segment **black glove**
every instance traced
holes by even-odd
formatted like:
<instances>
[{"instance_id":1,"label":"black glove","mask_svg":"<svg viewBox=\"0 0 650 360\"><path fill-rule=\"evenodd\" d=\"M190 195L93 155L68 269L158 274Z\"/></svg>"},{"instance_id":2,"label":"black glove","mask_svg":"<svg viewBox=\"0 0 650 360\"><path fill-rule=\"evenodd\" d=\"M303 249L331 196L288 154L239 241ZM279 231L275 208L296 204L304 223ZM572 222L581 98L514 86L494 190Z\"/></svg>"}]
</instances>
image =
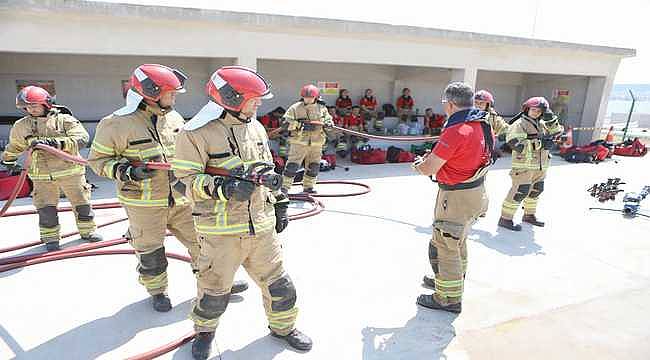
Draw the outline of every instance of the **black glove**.
<instances>
[{"instance_id":1,"label":"black glove","mask_svg":"<svg viewBox=\"0 0 650 360\"><path fill-rule=\"evenodd\" d=\"M8 172L12 174L18 172L19 172L23 169L19 166L21 165L18 165L16 160L12 161L2 161L0 164L4 166Z\"/></svg>"},{"instance_id":2,"label":"black glove","mask_svg":"<svg viewBox=\"0 0 650 360\"><path fill-rule=\"evenodd\" d=\"M127 164L121 164L117 169L119 176L120 180L125 181L140 181L151 178L155 176L155 169L149 169L145 166L135 166Z\"/></svg>"},{"instance_id":3,"label":"black glove","mask_svg":"<svg viewBox=\"0 0 650 360\"><path fill-rule=\"evenodd\" d=\"M525 147L525 145L524 143L519 141L520 142L518 142L511 144L510 145L510 146L514 151L522 153Z\"/></svg>"},{"instance_id":4,"label":"black glove","mask_svg":"<svg viewBox=\"0 0 650 360\"><path fill-rule=\"evenodd\" d=\"M289 221L287 212L289 201L282 201L274 204L276 221L275 229L277 233L281 233L288 225Z\"/></svg>"},{"instance_id":5,"label":"black glove","mask_svg":"<svg viewBox=\"0 0 650 360\"><path fill-rule=\"evenodd\" d=\"M51 138L43 138L39 139L36 139L32 141L31 140L30 146L33 147L40 144L49 146L58 149L62 149L63 147L63 143L55 139Z\"/></svg>"},{"instance_id":6,"label":"black glove","mask_svg":"<svg viewBox=\"0 0 650 360\"><path fill-rule=\"evenodd\" d=\"M255 189L255 185L251 182L228 177L228 178L215 177L214 191L212 195L214 199L219 199L218 191L220 187L224 197L229 200L242 201L249 201Z\"/></svg>"},{"instance_id":7,"label":"black glove","mask_svg":"<svg viewBox=\"0 0 650 360\"><path fill-rule=\"evenodd\" d=\"M542 146L544 150L551 150L553 147L555 143L554 139L552 138L544 138L542 141Z\"/></svg>"}]
</instances>

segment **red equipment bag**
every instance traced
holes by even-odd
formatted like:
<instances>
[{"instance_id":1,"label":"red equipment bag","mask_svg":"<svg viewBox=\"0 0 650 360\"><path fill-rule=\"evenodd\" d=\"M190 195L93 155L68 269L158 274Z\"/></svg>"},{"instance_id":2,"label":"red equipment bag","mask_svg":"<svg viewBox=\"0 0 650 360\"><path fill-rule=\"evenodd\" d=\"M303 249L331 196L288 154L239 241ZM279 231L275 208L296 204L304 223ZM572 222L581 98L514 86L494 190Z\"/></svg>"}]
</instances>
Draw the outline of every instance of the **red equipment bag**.
<instances>
[{"instance_id":1,"label":"red equipment bag","mask_svg":"<svg viewBox=\"0 0 650 360\"><path fill-rule=\"evenodd\" d=\"M360 149L352 151L351 156L351 161L355 163L362 164L384 164L386 161L386 151L381 149L373 149L368 146L366 148L365 146Z\"/></svg>"},{"instance_id":2,"label":"red equipment bag","mask_svg":"<svg viewBox=\"0 0 650 360\"><path fill-rule=\"evenodd\" d=\"M327 161L329 163L330 169L334 169L336 166L336 155L334 154L324 154L322 157L322 159Z\"/></svg>"},{"instance_id":3,"label":"red equipment bag","mask_svg":"<svg viewBox=\"0 0 650 360\"><path fill-rule=\"evenodd\" d=\"M640 142L638 138L636 138L632 141L629 140L622 144L616 146L614 150L614 155L625 156L640 157L645 156L648 150L644 144Z\"/></svg>"},{"instance_id":4,"label":"red equipment bag","mask_svg":"<svg viewBox=\"0 0 650 360\"><path fill-rule=\"evenodd\" d=\"M561 150L561 154L567 161L574 162L600 162L605 160L609 157L610 153L609 149L605 146L601 145L587 145L576 147L576 146ZM584 158L585 160L588 156L592 161L576 161L576 159ZM574 154L580 154L585 156L583 157L577 156Z\"/></svg>"},{"instance_id":5,"label":"red equipment bag","mask_svg":"<svg viewBox=\"0 0 650 360\"><path fill-rule=\"evenodd\" d=\"M19 179L19 175L12 176L8 171L0 171L0 200L7 200L15 187ZM31 182L28 177L19 191L17 197L18 198L28 197L32 189Z\"/></svg>"},{"instance_id":6,"label":"red equipment bag","mask_svg":"<svg viewBox=\"0 0 650 360\"><path fill-rule=\"evenodd\" d=\"M402 163L409 162L413 162L415 159L415 155L412 153L407 151L403 151L399 153L398 157L397 162Z\"/></svg>"}]
</instances>

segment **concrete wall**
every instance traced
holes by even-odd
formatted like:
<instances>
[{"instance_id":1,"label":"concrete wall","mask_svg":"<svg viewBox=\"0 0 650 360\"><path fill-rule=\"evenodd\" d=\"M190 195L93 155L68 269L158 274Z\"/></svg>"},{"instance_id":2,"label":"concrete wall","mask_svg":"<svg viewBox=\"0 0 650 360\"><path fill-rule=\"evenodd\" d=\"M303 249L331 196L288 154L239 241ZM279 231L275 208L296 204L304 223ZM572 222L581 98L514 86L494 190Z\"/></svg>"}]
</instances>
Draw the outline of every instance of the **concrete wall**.
<instances>
[{"instance_id":1,"label":"concrete wall","mask_svg":"<svg viewBox=\"0 0 650 360\"><path fill-rule=\"evenodd\" d=\"M273 99L265 101L260 110L260 115L267 112L278 106L286 108L299 99L299 91L302 86L308 83L315 84L319 81L338 81L341 87L349 90L353 103L357 104L366 88L373 88L379 104L392 102L396 70L395 66L381 65L295 61L283 60L271 60L263 59L258 61L258 71L271 83L274 95ZM328 104L334 105L337 95L323 97Z\"/></svg>"},{"instance_id":2,"label":"concrete wall","mask_svg":"<svg viewBox=\"0 0 650 360\"><path fill-rule=\"evenodd\" d=\"M0 55L0 115L19 115L20 111L15 108L16 80L54 80L57 96L57 102L68 105L80 120L98 120L120 107L124 102L121 91L121 80L127 80L135 67L144 63L159 63L182 70L189 78L186 84L187 93L179 95L177 107L180 113L186 117L193 115L206 101L204 86L212 71L220 66L233 64L233 59L211 59L167 57L84 55L25 54L4 53Z\"/></svg>"},{"instance_id":3,"label":"concrete wall","mask_svg":"<svg viewBox=\"0 0 650 360\"><path fill-rule=\"evenodd\" d=\"M526 74L522 100L535 96L543 96L552 102L553 92L556 89L566 89L570 91L570 101L568 107L568 115L565 124L572 126L589 126L587 125L581 125L588 85L589 81L589 77L564 75L566 76L543 74Z\"/></svg>"},{"instance_id":4,"label":"concrete wall","mask_svg":"<svg viewBox=\"0 0 650 360\"><path fill-rule=\"evenodd\" d=\"M512 72L503 72L478 70L477 81L476 90L484 89L489 91L495 96L495 107L500 114L507 115L513 115L518 113L521 109L522 95L522 91L524 83L524 74Z\"/></svg>"}]
</instances>

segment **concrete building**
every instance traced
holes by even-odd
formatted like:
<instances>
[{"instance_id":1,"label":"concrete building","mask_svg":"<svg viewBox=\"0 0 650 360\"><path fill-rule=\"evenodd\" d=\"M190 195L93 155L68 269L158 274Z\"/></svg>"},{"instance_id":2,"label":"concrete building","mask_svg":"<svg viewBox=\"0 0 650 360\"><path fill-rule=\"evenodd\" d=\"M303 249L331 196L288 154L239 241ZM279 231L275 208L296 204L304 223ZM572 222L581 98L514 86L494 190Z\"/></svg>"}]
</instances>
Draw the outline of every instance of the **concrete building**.
<instances>
[{"instance_id":1,"label":"concrete building","mask_svg":"<svg viewBox=\"0 0 650 360\"><path fill-rule=\"evenodd\" d=\"M188 118L206 101L203 89L209 74L221 65L238 64L256 68L271 82L276 98L264 104L261 111L265 112L277 106L287 106L296 99L299 87L308 82L332 82L350 90L354 100L361 98L364 88L374 88L380 103L394 103L404 86L411 88L420 113L429 106L441 112L440 95L445 85L452 80L462 80L495 93L498 111L506 115L516 114L522 101L531 96L545 96L550 99L559 91L564 91L569 98L565 123L574 126L600 126L603 120L611 87L621 58L635 56L635 50L435 29L326 19L153 6L128 5L74 0L0 0L0 116L19 116L14 101L18 81L53 81L59 102L70 106L80 119L93 122L112 112L123 102L121 86L135 66L150 62L161 63L181 69L189 75L188 93L179 98L178 110ZM590 141L592 133L581 133L577 142ZM329 95L324 98L332 104L337 96Z\"/></svg>"}]
</instances>

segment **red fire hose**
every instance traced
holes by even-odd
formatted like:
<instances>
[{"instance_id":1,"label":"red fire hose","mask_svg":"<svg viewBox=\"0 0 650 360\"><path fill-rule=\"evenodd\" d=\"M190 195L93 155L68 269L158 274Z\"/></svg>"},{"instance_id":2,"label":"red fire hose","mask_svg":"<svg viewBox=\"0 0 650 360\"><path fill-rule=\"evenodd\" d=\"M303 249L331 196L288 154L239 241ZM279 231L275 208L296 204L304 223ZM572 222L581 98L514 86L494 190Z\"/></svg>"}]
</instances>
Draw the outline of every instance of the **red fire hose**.
<instances>
[{"instance_id":1,"label":"red fire hose","mask_svg":"<svg viewBox=\"0 0 650 360\"><path fill-rule=\"evenodd\" d=\"M82 257L127 254L135 254L134 250L124 249L96 250L103 248L124 244L128 241L124 237L95 243L87 243L51 252L14 256L0 259L0 273L16 269L53 261ZM311 203L313 207L306 211L288 216L290 220L296 220L314 216L322 212L324 208L323 203L314 197L354 196L367 193L371 190L367 185L348 181L323 181L318 184L343 184L360 186L365 189L355 193L343 194L323 194L319 195L297 194L290 194L289 199L295 201L302 201ZM7 212L24 182L31 162L32 148L26 151L26 159L18 183L0 212L0 217L31 215L36 214L36 210L28 210L12 212ZM149 351L127 358L131 360L144 360L153 359L176 349L194 338L196 332L192 331L173 341ZM34 147L49 152L66 160L80 164L87 165L87 161L83 158L74 156L45 145L38 145ZM41 244L40 240L0 249L0 253L10 252ZM110 209L122 207L118 202L93 204L93 209ZM163 163L146 163L149 168L161 170L170 170L169 164ZM186 256L167 252L168 257L187 262L192 261ZM99 228L127 220L126 217L98 225ZM78 234L78 232L63 234L62 238L70 237ZM71 207L61 207L59 212L72 211Z\"/></svg>"}]
</instances>

